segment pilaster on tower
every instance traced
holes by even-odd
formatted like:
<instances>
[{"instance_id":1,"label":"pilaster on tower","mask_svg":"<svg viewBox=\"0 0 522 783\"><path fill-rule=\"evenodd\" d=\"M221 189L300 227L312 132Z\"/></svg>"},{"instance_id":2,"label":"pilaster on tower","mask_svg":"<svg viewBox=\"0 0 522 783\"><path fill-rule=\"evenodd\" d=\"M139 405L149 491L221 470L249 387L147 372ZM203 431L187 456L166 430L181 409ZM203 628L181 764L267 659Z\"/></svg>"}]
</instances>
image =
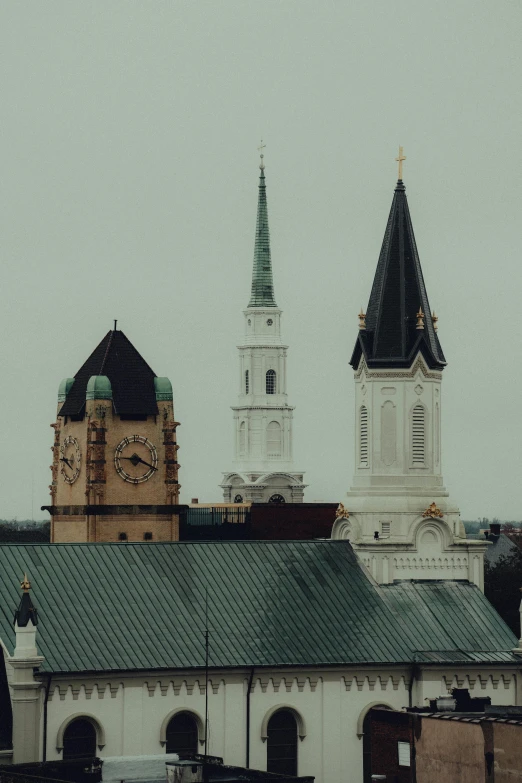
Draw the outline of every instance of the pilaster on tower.
<instances>
[{"instance_id":1,"label":"pilaster on tower","mask_svg":"<svg viewBox=\"0 0 522 783\"><path fill-rule=\"evenodd\" d=\"M446 362L437 332L437 319L430 309L403 181L399 179L396 186L367 309L359 314L359 329L350 363L355 374L355 467L353 483L345 502L349 516L336 520L332 538L349 538L361 559L379 582L385 583L400 579L468 579L483 587L483 543L466 540L458 508L450 502L442 477L441 408L441 381ZM400 168L404 159L401 148L398 159Z\"/></svg>"},{"instance_id":2,"label":"pilaster on tower","mask_svg":"<svg viewBox=\"0 0 522 783\"><path fill-rule=\"evenodd\" d=\"M234 412L234 466L232 471L225 473L222 485L225 501L232 502L302 502L304 487L302 472L296 472L293 466L292 439L293 407L288 404L286 363L287 349L281 338L281 312L275 301L271 259L264 159L261 155L255 241L250 301L244 313L245 329L243 341L239 346L239 375L238 404L232 408Z\"/></svg>"}]
</instances>

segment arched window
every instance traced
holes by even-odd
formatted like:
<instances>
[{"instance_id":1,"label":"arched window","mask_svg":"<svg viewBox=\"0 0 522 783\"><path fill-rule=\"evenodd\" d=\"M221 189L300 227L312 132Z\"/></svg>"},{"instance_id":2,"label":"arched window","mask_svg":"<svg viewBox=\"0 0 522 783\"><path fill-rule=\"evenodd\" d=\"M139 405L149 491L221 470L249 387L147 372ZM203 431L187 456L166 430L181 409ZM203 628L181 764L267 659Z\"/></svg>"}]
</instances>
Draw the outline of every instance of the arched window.
<instances>
[{"instance_id":1,"label":"arched window","mask_svg":"<svg viewBox=\"0 0 522 783\"><path fill-rule=\"evenodd\" d=\"M248 368L245 372L245 394L249 395L249 371Z\"/></svg>"},{"instance_id":2,"label":"arched window","mask_svg":"<svg viewBox=\"0 0 522 783\"><path fill-rule=\"evenodd\" d=\"M66 728L63 735L63 759L70 759L90 757L96 756L96 748L97 742L96 733L96 729L92 722L86 718L78 718L69 723Z\"/></svg>"},{"instance_id":3,"label":"arched window","mask_svg":"<svg viewBox=\"0 0 522 783\"><path fill-rule=\"evenodd\" d=\"M366 406L361 406L360 410L359 433L359 463L360 467L369 467L368 442L368 411Z\"/></svg>"},{"instance_id":4,"label":"arched window","mask_svg":"<svg viewBox=\"0 0 522 783\"><path fill-rule=\"evenodd\" d=\"M269 503L280 504L285 503L285 497L280 494L273 494L269 499Z\"/></svg>"},{"instance_id":5,"label":"arched window","mask_svg":"<svg viewBox=\"0 0 522 783\"><path fill-rule=\"evenodd\" d=\"M241 494L236 494L234 497L234 503L243 503L243 498Z\"/></svg>"},{"instance_id":6,"label":"arched window","mask_svg":"<svg viewBox=\"0 0 522 783\"><path fill-rule=\"evenodd\" d=\"M197 753L198 735L198 727L195 719L190 713L184 712L180 712L173 716L167 725L166 734L166 753Z\"/></svg>"},{"instance_id":7,"label":"arched window","mask_svg":"<svg viewBox=\"0 0 522 783\"><path fill-rule=\"evenodd\" d=\"M425 462L425 410L423 406L419 404L413 408L412 415L412 462L413 466L424 466Z\"/></svg>"},{"instance_id":8,"label":"arched window","mask_svg":"<svg viewBox=\"0 0 522 783\"><path fill-rule=\"evenodd\" d=\"M271 369L266 372L266 394L276 394L276 372Z\"/></svg>"},{"instance_id":9,"label":"arched window","mask_svg":"<svg viewBox=\"0 0 522 783\"><path fill-rule=\"evenodd\" d=\"M246 425L244 421L240 423L239 434L239 451L240 455L244 455L246 448Z\"/></svg>"},{"instance_id":10,"label":"arched window","mask_svg":"<svg viewBox=\"0 0 522 783\"><path fill-rule=\"evenodd\" d=\"M298 739L296 718L290 710L282 709L273 714L268 721L267 730L267 772L292 776L297 776L297 747Z\"/></svg>"},{"instance_id":11,"label":"arched window","mask_svg":"<svg viewBox=\"0 0 522 783\"><path fill-rule=\"evenodd\" d=\"M271 421L267 427L267 455L270 457L277 457L281 456L281 425L276 421Z\"/></svg>"}]
</instances>

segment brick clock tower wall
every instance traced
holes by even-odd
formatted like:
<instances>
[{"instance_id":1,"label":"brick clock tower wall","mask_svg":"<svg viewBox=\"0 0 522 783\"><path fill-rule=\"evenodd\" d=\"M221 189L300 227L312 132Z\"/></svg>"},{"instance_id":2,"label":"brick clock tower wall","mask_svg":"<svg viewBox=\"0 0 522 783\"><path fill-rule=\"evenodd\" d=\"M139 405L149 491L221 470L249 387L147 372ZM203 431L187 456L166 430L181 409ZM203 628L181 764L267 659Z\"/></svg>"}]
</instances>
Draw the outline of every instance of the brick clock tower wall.
<instances>
[{"instance_id":1,"label":"brick clock tower wall","mask_svg":"<svg viewBox=\"0 0 522 783\"><path fill-rule=\"evenodd\" d=\"M179 492L176 433L171 386L168 378L157 378L121 332L111 332L106 338L104 370L108 374L87 375L97 363L90 358L74 379L63 380L59 391L57 420L53 425L54 435L51 494L52 505L45 508L51 512L51 542L170 541L179 539ZM126 367L126 352L115 350L114 344L124 342L132 360ZM111 348L115 359L110 362ZM131 408L135 413L122 412ZM100 351L103 341L93 355Z\"/></svg>"}]
</instances>

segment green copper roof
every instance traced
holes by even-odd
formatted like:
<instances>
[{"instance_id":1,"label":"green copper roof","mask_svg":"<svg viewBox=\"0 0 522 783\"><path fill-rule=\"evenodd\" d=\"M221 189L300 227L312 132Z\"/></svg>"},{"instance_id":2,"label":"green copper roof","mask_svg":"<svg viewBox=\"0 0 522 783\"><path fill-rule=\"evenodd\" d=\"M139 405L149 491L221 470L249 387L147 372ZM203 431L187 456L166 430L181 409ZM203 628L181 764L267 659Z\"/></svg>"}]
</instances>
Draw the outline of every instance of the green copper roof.
<instances>
[{"instance_id":1,"label":"green copper roof","mask_svg":"<svg viewBox=\"0 0 522 783\"><path fill-rule=\"evenodd\" d=\"M87 383L86 394L86 400L108 399L112 399L112 388L111 383L108 377L104 375L92 375Z\"/></svg>"},{"instance_id":2,"label":"green copper roof","mask_svg":"<svg viewBox=\"0 0 522 783\"><path fill-rule=\"evenodd\" d=\"M71 388L74 383L75 378L64 378L61 382L59 386L58 395L58 402L65 402L67 395Z\"/></svg>"},{"instance_id":3,"label":"green copper roof","mask_svg":"<svg viewBox=\"0 0 522 783\"><path fill-rule=\"evenodd\" d=\"M480 664L514 661L515 638L476 586L458 582L402 583L381 588L374 583L360 564L348 541L207 542L103 544L5 544L0 547L0 637L12 654L15 640L13 616L19 601L19 580L26 571L31 583L31 596L38 613L37 648L44 657L43 670L55 672L187 668L204 667L205 590L208 590L210 661L212 667L349 665L371 663L402 664L416 660L431 663L469 661Z\"/></svg>"},{"instance_id":4,"label":"green copper roof","mask_svg":"<svg viewBox=\"0 0 522 783\"><path fill-rule=\"evenodd\" d=\"M156 398L157 401L173 401L173 392L172 385L168 377L154 377L154 383Z\"/></svg>"},{"instance_id":5,"label":"green copper roof","mask_svg":"<svg viewBox=\"0 0 522 783\"><path fill-rule=\"evenodd\" d=\"M261 171L259 183L259 191L254 254L252 282L251 296L248 307L277 307L274 296L270 248L270 242L264 169L264 163L260 164Z\"/></svg>"}]
</instances>

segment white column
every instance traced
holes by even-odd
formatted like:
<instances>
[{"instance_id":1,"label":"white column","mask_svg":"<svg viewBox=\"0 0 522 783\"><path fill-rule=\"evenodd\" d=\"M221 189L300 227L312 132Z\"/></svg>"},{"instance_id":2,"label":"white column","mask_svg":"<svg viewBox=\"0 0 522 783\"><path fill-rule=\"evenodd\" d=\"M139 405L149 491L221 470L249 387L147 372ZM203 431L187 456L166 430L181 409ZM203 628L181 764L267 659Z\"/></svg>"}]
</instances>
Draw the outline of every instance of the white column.
<instances>
[{"instance_id":1,"label":"white column","mask_svg":"<svg viewBox=\"0 0 522 783\"><path fill-rule=\"evenodd\" d=\"M34 676L36 670L38 670L44 658L38 655L35 642L36 628L29 619L27 626L21 628L15 622L16 644L13 657L9 658L8 662L12 668L12 675L10 686L13 720L13 763L20 763L40 761L40 729L41 697L40 692L42 685Z\"/></svg>"}]
</instances>

